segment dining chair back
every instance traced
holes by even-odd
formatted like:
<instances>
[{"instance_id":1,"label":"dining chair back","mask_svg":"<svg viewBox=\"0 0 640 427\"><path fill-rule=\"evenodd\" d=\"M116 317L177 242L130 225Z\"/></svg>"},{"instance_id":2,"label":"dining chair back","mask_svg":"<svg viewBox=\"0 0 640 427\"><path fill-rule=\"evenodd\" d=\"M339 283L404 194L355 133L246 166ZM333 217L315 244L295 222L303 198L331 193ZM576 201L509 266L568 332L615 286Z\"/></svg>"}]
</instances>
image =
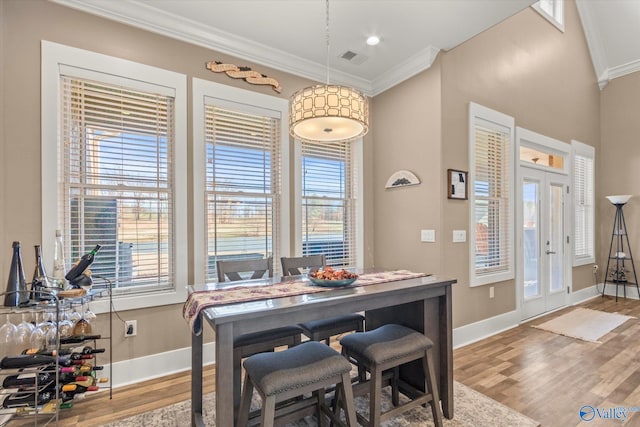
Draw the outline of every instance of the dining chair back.
<instances>
[{"instance_id":1,"label":"dining chair back","mask_svg":"<svg viewBox=\"0 0 640 427\"><path fill-rule=\"evenodd\" d=\"M224 282L228 279L230 281L238 281L248 279L256 279L263 278L267 272L269 277L273 277L273 263L272 257L267 257L269 258L238 260L220 260L216 261L216 265L218 280L220 282ZM239 273L251 273L250 277L242 277Z\"/></svg>"},{"instance_id":2,"label":"dining chair back","mask_svg":"<svg viewBox=\"0 0 640 427\"><path fill-rule=\"evenodd\" d=\"M317 255L313 255L298 257L281 257L283 276L302 275L304 270L314 271L322 268L326 266L326 258L324 254Z\"/></svg>"}]
</instances>

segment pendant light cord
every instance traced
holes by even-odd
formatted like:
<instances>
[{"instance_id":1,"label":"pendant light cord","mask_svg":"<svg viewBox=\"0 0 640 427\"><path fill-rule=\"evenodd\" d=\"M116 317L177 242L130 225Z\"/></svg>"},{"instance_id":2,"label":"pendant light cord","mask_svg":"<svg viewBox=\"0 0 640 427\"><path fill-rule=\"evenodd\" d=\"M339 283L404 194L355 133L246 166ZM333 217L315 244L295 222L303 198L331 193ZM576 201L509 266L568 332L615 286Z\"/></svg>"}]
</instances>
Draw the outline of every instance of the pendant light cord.
<instances>
[{"instance_id":1,"label":"pendant light cord","mask_svg":"<svg viewBox=\"0 0 640 427\"><path fill-rule=\"evenodd\" d=\"M326 79L326 84L329 85L330 81L329 77L330 75L330 64L329 66L330 58L330 40L329 17L329 0L326 0L326 15L325 32L327 56L326 63L327 72Z\"/></svg>"}]
</instances>

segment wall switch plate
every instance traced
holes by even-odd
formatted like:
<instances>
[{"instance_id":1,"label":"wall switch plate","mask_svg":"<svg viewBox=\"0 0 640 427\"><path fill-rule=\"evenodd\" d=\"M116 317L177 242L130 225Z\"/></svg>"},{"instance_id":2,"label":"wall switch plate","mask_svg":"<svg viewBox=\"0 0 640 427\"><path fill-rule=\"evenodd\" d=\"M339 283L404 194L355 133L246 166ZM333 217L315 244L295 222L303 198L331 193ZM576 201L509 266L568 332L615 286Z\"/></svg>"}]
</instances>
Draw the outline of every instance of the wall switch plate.
<instances>
[{"instance_id":1,"label":"wall switch plate","mask_svg":"<svg viewBox=\"0 0 640 427\"><path fill-rule=\"evenodd\" d=\"M421 230L421 241L424 242L435 242L435 230Z\"/></svg>"},{"instance_id":2,"label":"wall switch plate","mask_svg":"<svg viewBox=\"0 0 640 427\"><path fill-rule=\"evenodd\" d=\"M466 242L466 230L453 230L453 242Z\"/></svg>"},{"instance_id":3,"label":"wall switch plate","mask_svg":"<svg viewBox=\"0 0 640 427\"><path fill-rule=\"evenodd\" d=\"M491 299L495 297L494 288L493 286L489 288L489 298Z\"/></svg>"}]
</instances>

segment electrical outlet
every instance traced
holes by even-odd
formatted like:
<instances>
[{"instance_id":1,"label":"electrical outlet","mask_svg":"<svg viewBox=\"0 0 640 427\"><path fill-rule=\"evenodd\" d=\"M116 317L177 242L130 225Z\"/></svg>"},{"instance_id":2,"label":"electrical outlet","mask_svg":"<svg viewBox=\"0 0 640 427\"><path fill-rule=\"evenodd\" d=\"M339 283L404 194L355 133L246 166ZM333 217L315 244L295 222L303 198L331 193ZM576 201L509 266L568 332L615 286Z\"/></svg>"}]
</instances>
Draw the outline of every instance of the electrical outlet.
<instances>
[{"instance_id":1,"label":"electrical outlet","mask_svg":"<svg viewBox=\"0 0 640 427\"><path fill-rule=\"evenodd\" d=\"M132 337L137 335L137 320L128 320L130 321L125 321L125 325L124 334L125 337Z\"/></svg>"}]
</instances>

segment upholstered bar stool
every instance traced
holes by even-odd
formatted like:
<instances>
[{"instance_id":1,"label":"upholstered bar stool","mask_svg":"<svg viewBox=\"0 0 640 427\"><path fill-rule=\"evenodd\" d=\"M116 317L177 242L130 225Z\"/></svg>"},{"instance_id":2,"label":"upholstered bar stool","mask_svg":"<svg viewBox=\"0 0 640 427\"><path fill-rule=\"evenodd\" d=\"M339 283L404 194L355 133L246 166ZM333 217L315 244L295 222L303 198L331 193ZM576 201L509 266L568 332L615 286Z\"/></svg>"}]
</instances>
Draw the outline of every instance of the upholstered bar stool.
<instances>
[{"instance_id":1,"label":"upholstered bar stool","mask_svg":"<svg viewBox=\"0 0 640 427\"><path fill-rule=\"evenodd\" d=\"M439 401L438 386L435 378L434 365L431 352L433 345L432 341L420 333L410 328L395 324L388 324L371 331L350 334L341 339L342 353L360 368L364 368L370 372L370 379L354 386L354 391L357 395L370 393L370 404L369 421L358 412L357 418L363 425L377 427L383 421L411 408L430 403L435 425L442 426L442 414ZM410 390L413 399L409 402L399 406L399 366L418 359L422 360L423 369L425 374L425 392L416 389L408 384L403 383L404 388ZM392 402L396 407L382 414L381 409L381 393L383 378L383 371L391 370Z\"/></svg>"},{"instance_id":2,"label":"upholstered bar stool","mask_svg":"<svg viewBox=\"0 0 640 427\"><path fill-rule=\"evenodd\" d=\"M324 413L339 425L345 425L338 417L341 402L349 426L357 426L350 376L351 363L332 348L315 341L309 341L281 352L256 354L244 360L245 378L237 426L242 427L247 426L254 387L262 399L261 418L261 426L273 426L277 419L278 424L295 420L307 415L314 405L319 427L325 425ZM327 407L325 399L325 388L336 385L335 414ZM286 406L279 406L276 411L276 404L287 401ZM306 393L312 393L312 397L302 398Z\"/></svg>"}]
</instances>

